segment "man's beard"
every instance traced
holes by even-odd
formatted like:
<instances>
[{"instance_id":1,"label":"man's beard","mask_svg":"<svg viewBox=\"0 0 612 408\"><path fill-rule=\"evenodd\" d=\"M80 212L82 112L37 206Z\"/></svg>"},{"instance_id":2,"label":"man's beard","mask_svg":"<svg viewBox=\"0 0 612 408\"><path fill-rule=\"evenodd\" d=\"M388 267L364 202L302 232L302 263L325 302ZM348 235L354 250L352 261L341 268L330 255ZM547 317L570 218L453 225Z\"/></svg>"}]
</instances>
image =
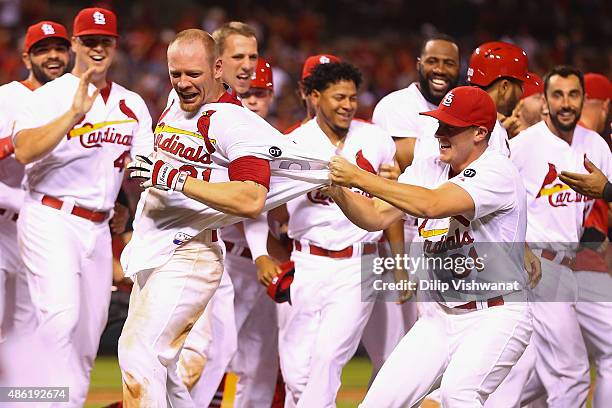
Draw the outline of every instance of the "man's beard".
<instances>
[{"instance_id":1,"label":"man's beard","mask_svg":"<svg viewBox=\"0 0 612 408\"><path fill-rule=\"evenodd\" d=\"M569 124L564 124L560 122L558 118L559 112L552 114L549 113L550 118L554 126L558 129L565 132L572 131L574 130L580 118L580 113L582 112L578 112L574 110L571 110L574 112L575 116L574 120Z\"/></svg>"},{"instance_id":2,"label":"man's beard","mask_svg":"<svg viewBox=\"0 0 612 408\"><path fill-rule=\"evenodd\" d=\"M448 91L455 88L458 84L459 78L455 78L447 77L449 84L446 90L442 94L438 96L431 93L429 86L429 79L424 76L420 67L417 71L418 75L420 90L425 99L429 102L435 105L438 106Z\"/></svg>"},{"instance_id":3,"label":"man's beard","mask_svg":"<svg viewBox=\"0 0 612 408\"><path fill-rule=\"evenodd\" d=\"M47 75L41 65L32 64L31 66L32 72L35 78L39 83L43 85L57 78ZM61 76L66 73L67 68L66 65L59 76L57 77Z\"/></svg>"}]
</instances>

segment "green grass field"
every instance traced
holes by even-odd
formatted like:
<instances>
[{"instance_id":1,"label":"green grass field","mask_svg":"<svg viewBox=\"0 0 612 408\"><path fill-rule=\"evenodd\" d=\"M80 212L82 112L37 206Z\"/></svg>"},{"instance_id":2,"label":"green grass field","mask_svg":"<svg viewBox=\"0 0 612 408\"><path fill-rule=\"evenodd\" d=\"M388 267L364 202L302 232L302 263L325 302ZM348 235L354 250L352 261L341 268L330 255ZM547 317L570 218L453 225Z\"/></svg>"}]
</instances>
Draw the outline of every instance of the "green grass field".
<instances>
[{"instance_id":1,"label":"green grass field","mask_svg":"<svg viewBox=\"0 0 612 408\"><path fill-rule=\"evenodd\" d=\"M96 360L92 374L91 383L88 399L85 408L99 408L121 399L121 386L120 373L116 357L99 357ZM364 358L353 358L342 372L342 385L338 394L337 403L337 408L354 408L362 399L365 394L370 375L371 367L369 360ZM587 408L591 407L590 397L587 403ZM594 376L594 371L592 368L591 373L592 379Z\"/></svg>"},{"instance_id":2,"label":"green grass field","mask_svg":"<svg viewBox=\"0 0 612 408\"><path fill-rule=\"evenodd\" d=\"M92 374L91 383L88 400L85 406L87 408L99 408L121 399L121 379L117 359L114 357L97 357ZM344 408L355 407L361 400L365 394L370 375L371 365L367 359L359 358L355 358L345 367L342 377L342 386L339 393L338 402L338 408Z\"/></svg>"}]
</instances>

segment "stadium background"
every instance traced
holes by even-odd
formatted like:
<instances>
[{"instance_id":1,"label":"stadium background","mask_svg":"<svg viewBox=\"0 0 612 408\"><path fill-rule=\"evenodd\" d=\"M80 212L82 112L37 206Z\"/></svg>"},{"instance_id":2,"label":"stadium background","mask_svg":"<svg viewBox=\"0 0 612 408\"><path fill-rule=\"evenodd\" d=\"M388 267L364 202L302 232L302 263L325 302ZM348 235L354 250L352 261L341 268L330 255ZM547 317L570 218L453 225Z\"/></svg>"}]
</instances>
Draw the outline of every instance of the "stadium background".
<instances>
[{"instance_id":1,"label":"stadium background","mask_svg":"<svg viewBox=\"0 0 612 408\"><path fill-rule=\"evenodd\" d=\"M525 49L530 59L530 70L542 75L552 66L562 63L573 64L585 72L594 71L612 77L612 9L608 0L446 0L413 1L391 0L366 1L362 0L239 0L217 1L163 0L104 1L0 0L0 83L25 78L26 72L21 61L21 47L26 26L44 19L59 21L71 29L72 19L80 8L96 5L112 8L118 14L120 34L119 50L111 75L113 80L139 93L145 100L154 119L159 115L166 101L169 85L165 56L166 48L174 33L186 28L200 27L211 32L225 21L240 20L253 25L258 30L259 50L274 68L276 102L270 121L282 131L303 117L302 107L296 94L296 85L303 61L309 55L323 52L337 55L357 65L363 72L365 81L361 91L359 117L368 119L377 101L389 92L406 86L417 78L415 62L422 39L438 30L454 36L461 46L462 71L465 75L467 58L475 46L488 40L499 39L515 43ZM120 377L111 342L118 327L114 325L106 334L101 351L111 355L98 358L93 374L88 406L97 407L121 398ZM338 407L355 406L365 391L369 375L369 363L362 357L356 357L345 370Z\"/></svg>"}]
</instances>

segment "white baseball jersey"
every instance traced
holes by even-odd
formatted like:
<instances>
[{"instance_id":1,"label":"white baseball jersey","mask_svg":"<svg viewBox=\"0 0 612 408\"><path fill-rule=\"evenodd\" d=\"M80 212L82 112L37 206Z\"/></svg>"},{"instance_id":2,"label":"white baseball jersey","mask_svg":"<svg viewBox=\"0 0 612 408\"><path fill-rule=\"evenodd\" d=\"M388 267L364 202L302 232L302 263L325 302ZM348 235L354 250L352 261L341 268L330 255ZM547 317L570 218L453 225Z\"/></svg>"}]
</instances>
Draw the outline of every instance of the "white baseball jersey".
<instances>
[{"instance_id":1,"label":"white baseball jersey","mask_svg":"<svg viewBox=\"0 0 612 408\"><path fill-rule=\"evenodd\" d=\"M450 165L442 162L436 157L419 159L400 176L399 182L434 189L447 182L453 183L465 190L475 202L474 216L460 215L442 219L418 219L419 236L415 239L422 244L423 259L442 258L445 262L455 254L460 254L464 259L471 258L474 262L471 267L460 270L446 269L434 263L419 268L425 271L429 279L450 283L450 290L439 290L435 287L430 290L433 298L453 306L473 300L482 300L523 289L526 283L526 276L523 266L523 258L526 227L526 205L525 190L518 172L510 160L499 152L487 150L458 175L449 178ZM454 290L453 282L510 283L501 288L497 287L476 286L469 288L463 286Z\"/></svg>"},{"instance_id":2,"label":"white baseball jersey","mask_svg":"<svg viewBox=\"0 0 612 408\"><path fill-rule=\"evenodd\" d=\"M392 135L399 138L410 137L416 138L414 153L414 158L423 158L439 155L439 144L435 136L438 126L438 121L431 117L422 115L418 113L434 110L438 107L427 101L417 86L416 82L406 88L393 92L382 98L375 107L372 120ZM507 133L498 120L489 140L489 148L500 152L509 157L508 140Z\"/></svg>"},{"instance_id":3,"label":"white baseball jersey","mask_svg":"<svg viewBox=\"0 0 612 408\"><path fill-rule=\"evenodd\" d=\"M562 170L587 174L584 164L585 155L610 179L612 175L612 156L606 143L598 134L579 125L576 126L571 145L551 132L545 122L541 121L525 130L510 140L511 158L521 174L527 191L528 215L527 241L543 248L552 247L559 249L559 245L550 245L554 243L564 243L572 247L579 242L582 232L583 223L593 204L593 200L574 191L558 179L558 175Z\"/></svg>"},{"instance_id":4,"label":"white baseball jersey","mask_svg":"<svg viewBox=\"0 0 612 408\"><path fill-rule=\"evenodd\" d=\"M328 172L325 168L331 155L308 156L300 153L300 146L281 134L258 115L243 107L234 97L225 93L219 101L202 106L196 114L189 114L181 109L177 100L170 96L168 105L155 129L155 158L163 160L181 170L190 172L192 176L212 182L229 182L227 167L230 162L241 157L250 156L274 161L270 164L273 176L270 181L270 188L264 212L310 190L317 188L328 182ZM169 259L176 248L206 229L215 229L244 220L244 218L222 213L180 193L167 192L151 188L142 194L138 206L132 239L122 254L122 264L128 276L142 270L159 266ZM289 180L275 175L293 177L300 180ZM309 149L307 154L313 154L313 149Z\"/></svg>"},{"instance_id":5,"label":"white baseball jersey","mask_svg":"<svg viewBox=\"0 0 612 408\"><path fill-rule=\"evenodd\" d=\"M382 231L368 232L358 227L348 220L339 207L330 197L317 190L291 201L287 203L287 208L290 215L288 226L288 234L292 239L305 241L329 250L340 250L359 242L374 242L381 238ZM381 165L392 163L395 153L395 145L391 137L379 127L362 121L353 120L351 124L342 149L338 154L365 170L376 173ZM321 146L327 150L330 156L336 154L337 149L318 125L315 118L293 131L289 136L297 140L303 140L313 146Z\"/></svg>"},{"instance_id":6,"label":"white baseball jersey","mask_svg":"<svg viewBox=\"0 0 612 408\"><path fill-rule=\"evenodd\" d=\"M24 176L24 166L21 164L12 155L0 161L0 208L7 209L16 212L20 210L23 199L22 183ZM27 105L32 92L28 87L17 81L13 81L0 87L0 138L11 137L13 132L17 107Z\"/></svg>"},{"instance_id":7,"label":"white baseball jersey","mask_svg":"<svg viewBox=\"0 0 612 408\"><path fill-rule=\"evenodd\" d=\"M76 205L98 211L107 211L113 208L119 190L123 179L125 162L133 146L133 153L147 155L152 149L151 118L143 99L138 95L113 82L109 82L109 86L99 94L90 110L79 123L72 128L65 137L52 151L42 158L26 166L26 188L31 191L56 197L60 199L74 199ZM14 133L26 129L42 126L62 115L71 107L74 95L78 87L80 79L72 74L68 73L48 83L34 91L29 103L22 107L18 115ZM94 93L95 87L89 84L89 94Z\"/></svg>"}]
</instances>

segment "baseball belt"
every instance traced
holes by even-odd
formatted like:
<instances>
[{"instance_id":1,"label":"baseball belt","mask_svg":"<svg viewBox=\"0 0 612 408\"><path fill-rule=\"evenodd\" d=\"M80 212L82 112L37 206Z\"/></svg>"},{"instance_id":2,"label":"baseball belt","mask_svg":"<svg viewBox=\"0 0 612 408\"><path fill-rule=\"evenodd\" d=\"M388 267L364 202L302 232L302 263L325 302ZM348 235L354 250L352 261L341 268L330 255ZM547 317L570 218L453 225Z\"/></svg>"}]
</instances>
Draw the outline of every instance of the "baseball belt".
<instances>
[{"instance_id":1,"label":"baseball belt","mask_svg":"<svg viewBox=\"0 0 612 408\"><path fill-rule=\"evenodd\" d=\"M556 263L560 264L574 270L575 259L571 257L565 256L555 251L544 249L542 249L540 255L541 257Z\"/></svg>"},{"instance_id":2,"label":"baseball belt","mask_svg":"<svg viewBox=\"0 0 612 408\"><path fill-rule=\"evenodd\" d=\"M75 205L72 209L71 214L94 222L102 222L108 218L109 212L98 212L94 211L81 207ZM52 196L44 195L41 200L42 204L56 209L61 210L64 203L63 201Z\"/></svg>"},{"instance_id":3,"label":"baseball belt","mask_svg":"<svg viewBox=\"0 0 612 408\"><path fill-rule=\"evenodd\" d=\"M252 259L252 254L249 248L247 247L242 247L232 242L228 241L224 241L226 248L227 252L236 255L240 256L245 258ZM236 248L236 252L232 252L232 251L235 247ZM239 249L242 248L241 250Z\"/></svg>"},{"instance_id":4,"label":"baseball belt","mask_svg":"<svg viewBox=\"0 0 612 408\"><path fill-rule=\"evenodd\" d=\"M305 250L300 242L294 239L294 247L296 251L307 252L313 255L327 257L336 259L349 258L353 257L354 253L354 246L352 245L340 250L331 250L327 249L311 244L308 245L308 250ZM376 253L378 249L378 245L375 243L364 243L363 246L362 255L367 255Z\"/></svg>"},{"instance_id":5,"label":"baseball belt","mask_svg":"<svg viewBox=\"0 0 612 408\"><path fill-rule=\"evenodd\" d=\"M479 309L483 309L495 306L499 306L504 304L504 300L502 296L498 296L489 299L485 301L471 301L465 304L454 307L454 309L472 310ZM484 306L486 302L486 307Z\"/></svg>"}]
</instances>

